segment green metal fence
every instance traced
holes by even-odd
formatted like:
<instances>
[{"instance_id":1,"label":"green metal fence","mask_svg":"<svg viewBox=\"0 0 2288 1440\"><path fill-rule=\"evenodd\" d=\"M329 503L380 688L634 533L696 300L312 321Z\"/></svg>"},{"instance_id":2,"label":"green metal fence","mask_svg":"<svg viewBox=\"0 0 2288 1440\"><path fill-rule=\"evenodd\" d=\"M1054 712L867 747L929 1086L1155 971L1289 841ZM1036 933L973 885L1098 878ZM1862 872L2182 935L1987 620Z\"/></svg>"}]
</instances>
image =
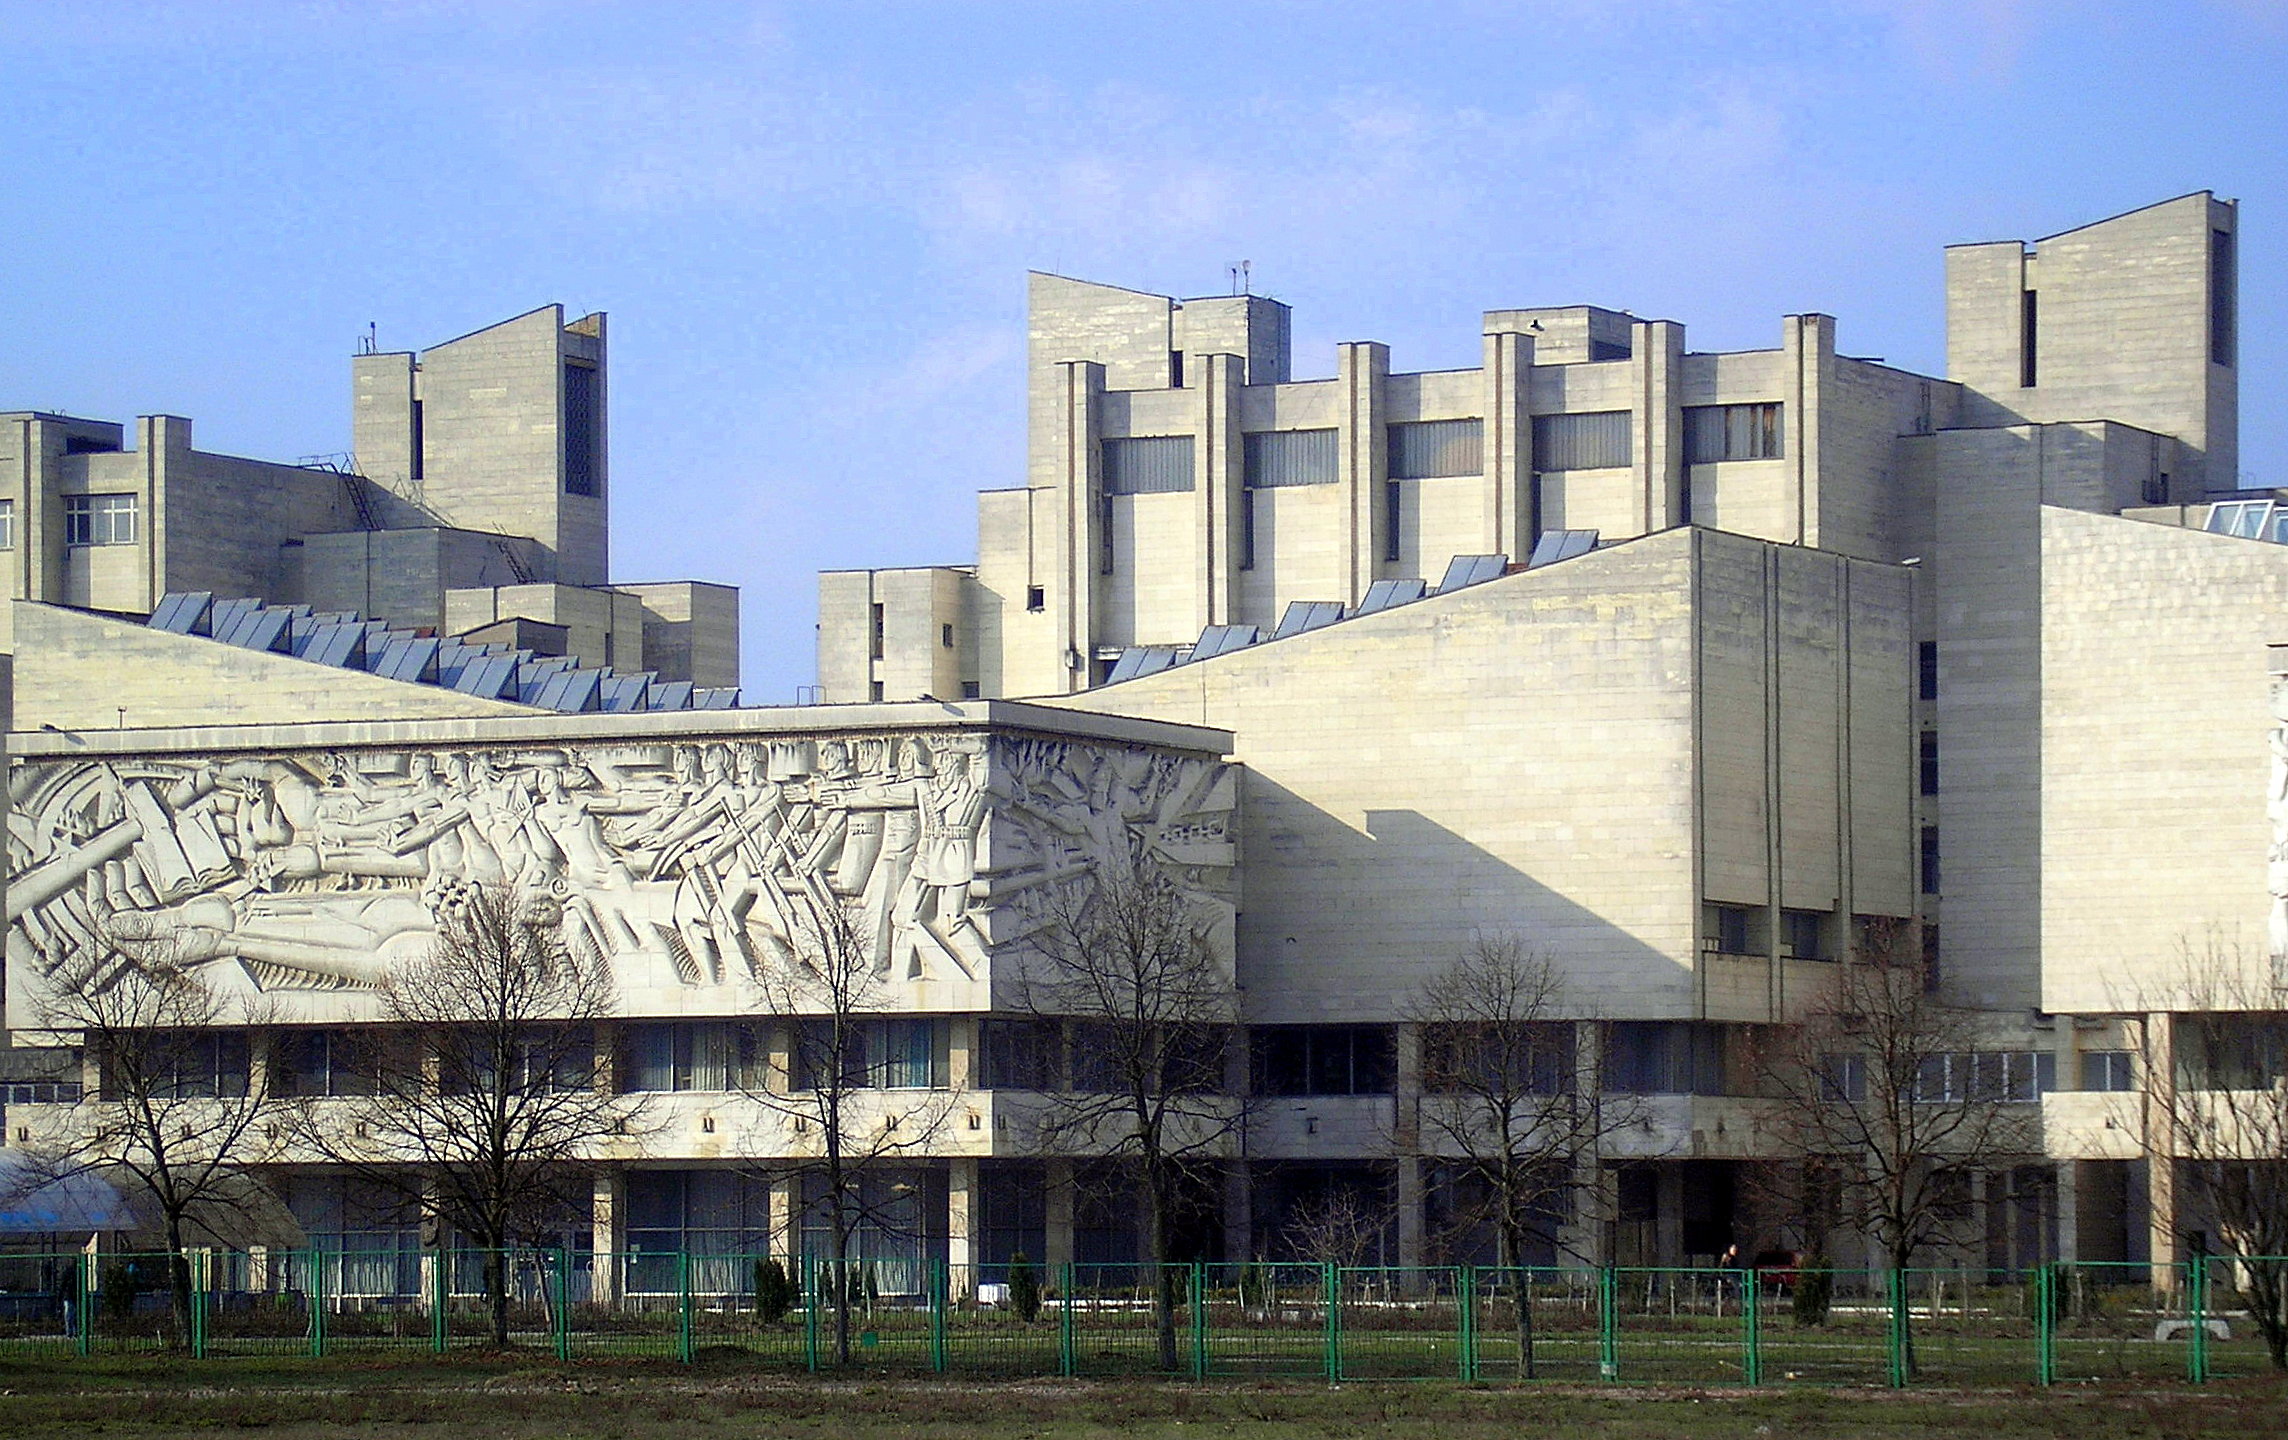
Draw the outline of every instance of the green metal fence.
<instances>
[{"instance_id":1,"label":"green metal fence","mask_svg":"<svg viewBox=\"0 0 2288 1440\"><path fill-rule=\"evenodd\" d=\"M2188 1381L2268 1373L2270 1364L2241 1290L2255 1262L2208 1258L2180 1265L2061 1263L2019 1275L1956 1268L1879 1272L1655 1268L1345 1267L1309 1264L1035 1267L1016 1277L1003 1267L742 1254L529 1250L197 1252L173 1261L161 1254L0 1255L0 1357L69 1359L102 1354L333 1357L508 1345L560 1358L718 1359L791 1372L858 1372L877 1375L1272 1377L1329 1381L1439 1379L1496 1383L1972 1385Z\"/></svg>"}]
</instances>

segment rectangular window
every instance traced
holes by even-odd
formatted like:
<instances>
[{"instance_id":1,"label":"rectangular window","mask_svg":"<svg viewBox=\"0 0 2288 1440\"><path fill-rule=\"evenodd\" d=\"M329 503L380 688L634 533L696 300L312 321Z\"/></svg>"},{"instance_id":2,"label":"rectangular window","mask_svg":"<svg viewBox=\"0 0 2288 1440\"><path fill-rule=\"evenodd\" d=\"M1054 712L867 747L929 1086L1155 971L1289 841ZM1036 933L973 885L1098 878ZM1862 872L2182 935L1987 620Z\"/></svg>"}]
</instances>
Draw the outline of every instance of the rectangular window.
<instances>
[{"instance_id":1,"label":"rectangular window","mask_svg":"<svg viewBox=\"0 0 2288 1440\"><path fill-rule=\"evenodd\" d=\"M625 1092L718 1092L758 1086L761 1078L761 1051L749 1026L714 1021L630 1025L623 1032L621 1087Z\"/></svg>"},{"instance_id":2,"label":"rectangular window","mask_svg":"<svg viewBox=\"0 0 2288 1440\"><path fill-rule=\"evenodd\" d=\"M1863 1056L1844 1054L1822 1055L1819 1063L1817 1076L1820 1098L1831 1103L1854 1103L1866 1099L1865 1061Z\"/></svg>"},{"instance_id":3,"label":"rectangular window","mask_svg":"<svg viewBox=\"0 0 2288 1440\"><path fill-rule=\"evenodd\" d=\"M966 700L978 699L981 695L981 682L973 680L966 680L961 682L962 698Z\"/></svg>"},{"instance_id":4,"label":"rectangular window","mask_svg":"<svg viewBox=\"0 0 2288 1440\"><path fill-rule=\"evenodd\" d=\"M1573 1094L1576 1082L1575 1028L1570 1021L1467 1021L1426 1024L1422 1034L1423 1090L1433 1093L1473 1093L1481 1096Z\"/></svg>"},{"instance_id":5,"label":"rectangular window","mask_svg":"<svg viewBox=\"0 0 2288 1440\"><path fill-rule=\"evenodd\" d=\"M1102 442L1102 485L1106 495L1191 492L1194 488L1193 436L1187 435L1109 439Z\"/></svg>"},{"instance_id":6,"label":"rectangular window","mask_svg":"<svg viewBox=\"0 0 2288 1440\"><path fill-rule=\"evenodd\" d=\"M2036 290L2028 289L2023 292L2022 301L2021 371L2020 385L2023 389L2036 387L2038 373L2038 298Z\"/></svg>"},{"instance_id":7,"label":"rectangular window","mask_svg":"<svg viewBox=\"0 0 2288 1440\"><path fill-rule=\"evenodd\" d=\"M1932 731L1923 731L1920 737L1920 793L1925 796L1936 796L1939 792L1939 762L1938 735Z\"/></svg>"},{"instance_id":8,"label":"rectangular window","mask_svg":"<svg viewBox=\"0 0 2288 1440\"><path fill-rule=\"evenodd\" d=\"M425 436L424 401L415 398L410 405L409 479L416 482L423 481L425 474L424 456Z\"/></svg>"},{"instance_id":9,"label":"rectangular window","mask_svg":"<svg viewBox=\"0 0 2288 1440\"><path fill-rule=\"evenodd\" d=\"M1938 895L1940 891L1940 862L1939 831L1937 826L1924 826L1921 832L1920 868L1921 872L1921 892L1926 895Z\"/></svg>"},{"instance_id":10,"label":"rectangular window","mask_svg":"<svg viewBox=\"0 0 2288 1440\"><path fill-rule=\"evenodd\" d=\"M1607 1026L1603 1088L1609 1093L1721 1095L1727 1093L1722 1028L1713 1024L1684 1022L1623 1021Z\"/></svg>"},{"instance_id":11,"label":"rectangular window","mask_svg":"<svg viewBox=\"0 0 2288 1440\"><path fill-rule=\"evenodd\" d=\"M2084 1091L2125 1092L2133 1089L2134 1073L2132 1052L2124 1050L2110 1051L2084 1051L2080 1056L2081 1087Z\"/></svg>"},{"instance_id":12,"label":"rectangular window","mask_svg":"<svg viewBox=\"0 0 2288 1440\"><path fill-rule=\"evenodd\" d=\"M946 1067L938 1041L941 1027L936 1020L924 1019L893 1019L868 1022L865 1032L869 1083L876 1088L905 1089L942 1088L946 1083Z\"/></svg>"},{"instance_id":13,"label":"rectangular window","mask_svg":"<svg viewBox=\"0 0 2288 1440\"><path fill-rule=\"evenodd\" d=\"M870 681L869 690L869 698L876 703L885 700L885 682L878 680Z\"/></svg>"},{"instance_id":14,"label":"rectangular window","mask_svg":"<svg viewBox=\"0 0 2288 1440\"><path fill-rule=\"evenodd\" d=\"M1035 1020L1013 1019L979 1021L978 1082L985 1089L1049 1090L1054 1088L1058 1034L1055 1024Z\"/></svg>"},{"instance_id":15,"label":"rectangular window","mask_svg":"<svg viewBox=\"0 0 2288 1440\"><path fill-rule=\"evenodd\" d=\"M134 494L93 494L65 496L65 544L74 546L130 545L137 543L139 500Z\"/></svg>"},{"instance_id":16,"label":"rectangular window","mask_svg":"<svg viewBox=\"0 0 2288 1440\"><path fill-rule=\"evenodd\" d=\"M1098 570L1100 575L1109 576L1115 574L1117 553L1115 532L1116 508L1113 495L1108 493L1099 498L1099 545Z\"/></svg>"},{"instance_id":17,"label":"rectangular window","mask_svg":"<svg viewBox=\"0 0 2288 1440\"><path fill-rule=\"evenodd\" d=\"M2055 1087L2055 1054L2049 1051L2012 1051L1954 1053L1924 1056L1920 1061L1912 1099L1918 1103L1982 1103L2031 1104Z\"/></svg>"},{"instance_id":18,"label":"rectangular window","mask_svg":"<svg viewBox=\"0 0 2288 1440\"><path fill-rule=\"evenodd\" d=\"M1395 479L1482 475L1482 421L1469 419L1398 423L1387 426L1388 475Z\"/></svg>"},{"instance_id":19,"label":"rectangular window","mask_svg":"<svg viewBox=\"0 0 2288 1440\"><path fill-rule=\"evenodd\" d=\"M1626 467L1632 463L1631 414L1628 410L1535 416L1533 422L1533 469L1546 472Z\"/></svg>"},{"instance_id":20,"label":"rectangular window","mask_svg":"<svg viewBox=\"0 0 2288 1440\"><path fill-rule=\"evenodd\" d=\"M941 648L955 648L955 639L954 626L949 623L941 624Z\"/></svg>"},{"instance_id":21,"label":"rectangular window","mask_svg":"<svg viewBox=\"0 0 2288 1440\"><path fill-rule=\"evenodd\" d=\"M1252 491L1243 490L1239 498L1240 520L1241 533L1240 538L1238 568L1242 570L1253 570L1256 564L1256 516L1255 497Z\"/></svg>"},{"instance_id":22,"label":"rectangular window","mask_svg":"<svg viewBox=\"0 0 2288 1440\"><path fill-rule=\"evenodd\" d=\"M1180 389L1184 387L1185 377L1184 353L1180 350L1170 350L1170 388Z\"/></svg>"},{"instance_id":23,"label":"rectangular window","mask_svg":"<svg viewBox=\"0 0 2288 1440\"><path fill-rule=\"evenodd\" d=\"M885 604L875 603L870 606L870 657L879 660L885 657L886 625Z\"/></svg>"},{"instance_id":24,"label":"rectangular window","mask_svg":"<svg viewBox=\"0 0 2288 1440\"><path fill-rule=\"evenodd\" d=\"M1712 907L1714 916L1713 929L1718 951L1725 954L1742 955L1755 953L1751 947L1751 912L1746 906L1718 905Z\"/></svg>"},{"instance_id":25,"label":"rectangular window","mask_svg":"<svg viewBox=\"0 0 2288 1440\"><path fill-rule=\"evenodd\" d=\"M15 546L15 517L13 500L0 500L0 551L14 550Z\"/></svg>"},{"instance_id":26,"label":"rectangular window","mask_svg":"<svg viewBox=\"0 0 2288 1440\"><path fill-rule=\"evenodd\" d=\"M1383 558L1387 563L1401 560L1401 529L1403 509L1403 497L1400 482L1394 479L1385 482L1385 542L1383 548Z\"/></svg>"},{"instance_id":27,"label":"rectangular window","mask_svg":"<svg viewBox=\"0 0 2288 1440\"><path fill-rule=\"evenodd\" d=\"M570 361L564 365L563 406L564 432L564 492L592 498L601 494L602 395L600 373L594 366Z\"/></svg>"},{"instance_id":28,"label":"rectangular window","mask_svg":"<svg viewBox=\"0 0 2288 1440\"><path fill-rule=\"evenodd\" d=\"M1782 911L1783 941L1788 956L1802 960L1826 960L1832 958L1828 937L1830 916L1824 912L1791 909Z\"/></svg>"},{"instance_id":29,"label":"rectangular window","mask_svg":"<svg viewBox=\"0 0 2288 1440\"><path fill-rule=\"evenodd\" d=\"M1742 460L1778 459L1783 457L1783 405L1778 402L1689 407L1684 410L1687 464L1700 464Z\"/></svg>"},{"instance_id":30,"label":"rectangular window","mask_svg":"<svg viewBox=\"0 0 2288 1440\"><path fill-rule=\"evenodd\" d=\"M1938 645L1933 641L1922 641L1918 646L1919 691L1921 700L1934 701L1938 698L1939 684Z\"/></svg>"},{"instance_id":31,"label":"rectangular window","mask_svg":"<svg viewBox=\"0 0 2288 1440\"><path fill-rule=\"evenodd\" d=\"M1045 611L1045 588L1040 586L1028 586L1026 594L1026 608L1029 613L1041 613Z\"/></svg>"},{"instance_id":32,"label":"rectangular window","mask_svg":"<svg viewBox=\"0 0 2288 1440\"><path fill-rule=\"evenodd\" d=\"M1390 1026L1265 1026L1249 1032L1255 1093L1265 1095L1364 1095L1392 1093L1395 1074L1395 1035Z\"/></svg>"},{"instance_id":33,"label":"rectangular window","mask_svg":"<svg viewBox=\"0 0 2288 1440\"><path fill-rule=\"evenodd\" d=\"M341 1031L334 1030L279 1031L274 1034L271 1071L273 1084L282 1095L305 1097L371 1096L376 1086L367 1058L359 1056L359 1042Z\"/></svg>"},{"instance_id":34,"label":"rectangular window","mask_svg":"<svg viewBox=\"0 0 2288 1440\"><path fill-rule=\"evenodd\" d=\"M1337 483L1339 475L1337 431L1330 429L1254 432L1243 436L1243 480L1246 488L1273 488Z\"/></svg>"},{"instance_id":35,"label":"rectangular window","mask_svg":"<svg viewBox=\"0 0 2288 1440\"><path fill-rule=\"evenodd\" d=\"M2236 360L2237 286L2234 235L2231 231L2213 229L2211 245L2210 359L2213 364L2231 367Z\"/></svg>"}]
</instances>

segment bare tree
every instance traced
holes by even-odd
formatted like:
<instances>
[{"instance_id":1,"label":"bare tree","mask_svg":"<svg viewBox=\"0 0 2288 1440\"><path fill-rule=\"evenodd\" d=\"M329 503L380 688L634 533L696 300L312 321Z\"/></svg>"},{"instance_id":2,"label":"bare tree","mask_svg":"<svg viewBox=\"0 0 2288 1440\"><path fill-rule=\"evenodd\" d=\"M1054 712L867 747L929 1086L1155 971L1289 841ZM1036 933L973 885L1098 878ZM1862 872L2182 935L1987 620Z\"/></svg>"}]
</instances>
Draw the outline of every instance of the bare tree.
<instances>
[{"instance_id":1,"label":"bare tree","mask_svg":"<svg viewBox=\"0 0 2288 1440\"><path fill-rule=\"evenodd\" d=\"M1417 1117L1424 1151L1454 1162L1453 1217L1456 1230L1491 1230L1499 1265L1519 1270L1517 1321L1520 1376L1535 1374L1532 1318L1521 1271L1539 1242L1559 1243L1558 1226L1571 1208L1580 1166L1597 1161L1607 1140L1639 1117L1641 1101L1579 1084L1573 1006L1552 957L1510 936L1485 936L1424 986L1408 1014L1422 1028L1422 1098Z\"/></svg>"},{"instance_id":2,"label":"bare tree","mask_svg":"<svg viewBox=\"0 0 2288 1440\"><path fill-rule=\"evenodd\" d=\"M176 1344L187 1344L191 1333L192 1275L187 1251L197 1242L229 1242L209 1227L259 1203L262 1192L243 1167L263 1160L273 1148L277 1104L251 1063L251 1035L273 1019L262 1000L223 994L162 942L153 939L124 949L98 945L68 959L49 976L46 1024L58 1030L77 1030L98 1075L98 1090L35 1147L39 1182L90 1170L130 1183L157 1211L167 1258L170 1310Z\"/></svg>"},{"instance_id":3,"label":"bare tree","mask_svg":"<svg viewBox=\"0 0 2288 1440\"><path fill-rule=\"evenodd\" d=\"M1976 1014L1944 1004L1928 985L1921 957L1904 955L1909 928L1903 923L1870 942L1864 959L1836 965L1828 994L1767 1045L1760 1068L1767 1095L1776 1100L1772 1136L1807 1184L1826 1184L1835 1222L1863 1234L1885 1267L1904 1271L1924 1252L1949 1240L1963 1220L1972 1176L2040 1151L2040 1111L2035 1077L2021 1066L2022 1052L1981 1051ZM1916 1363L1910 1334L1906 1363Z\"/></svg>"},{"instance_id":4,"label":"bare tree","mask_svg":"<svg viewBox=\"0 0 2288 1440\"><path fill-rule=\"evenodd\" d=\"M1354 1185L1341 1184L1307 1197L1292 1207L1285 1225L1287 1242L1293 1253L1352 1270L1363 1266L1376 1254L1390 1223L1391 1211L1385 1200Z\"/></svg>"},{"instance_id":5,"label":"bare tree","mask_svg":"<svg viewBox=\"0 0 2288 1440\"><path fill-rule=\"evenodd\" d=\"M1171 1264L1186 1202L1225 1162L1248 1119L1248 1103L1226 1085L1226 1049L1238 1009L1230 958L1219 953L1205 922L1173 880L1150 858L1131 854L1100 860L1089 875L1065 884L1043 903L1044 928L1037 934L1020 985L1020 1006L1037 1019L1062 1023L1069 1037L1070 1062L1062 1087L1044 1096L1036 1128L1040 1148L1047 1154L1111 1159L1131 1165L1141 1180L1143 1248L1155 1274L1154 1308L1160 1363L1174 1369L1178 1359L1176 1313L1183 1288Z\"/></svg>"},{"instance_id":6,"label":"bare tree","mask_svg":"<svg viewBox=\"0 0 2288 1440\"><path fill-rule=\"evenodd\" d=\"M764 1112L789 1122L798 1133L814 1138L806 1154L760 1167L769 1177L792 1179L806 1194L796 1213L822 1216L829 1241L824 1282L835 1312L834 1351L837 1364L850 1362L854 1281L849 1264L858 1235L869 1226L894 1232L912 1225L911 1217L875 1202L867 1181L900 1160L927 1152L953 1112L955 1097L929 1056L930 1075L901 1074L909 1057L887 1055L879 1043L894 1002L891 975L877 955L859 902L817 888L797 890L784 898L788 948L758 979L765 1008L787 1023L787 1072L774 1075L749 1066L738 1077L743 1090Z\"/></svg>"},{"instance_id":7,"label":"bare tree","mask_svg":"<svg viewBox=\"0 0 2288 1440\"><path fill-rule=\"evenodd\" d=\"M2288 983L2232 943L2212 935L2204 943L2181 945L2181 987L2167 999L2174 1016L2166 1040L2149 1025L2145 1045L2145 1138L2151 1166L2167 1167L2192 1209L2207 1220L2235 1272L2243 1301L2275 1367L2288 1370L2288 1177Z\"/></svg>"},{"instance_id":8,"label":"bare tree","mask_svg":"<svg viewBox=\"0 0 2288 1440\"><path fill-rule=\"evenodd\" d=\"M642 1117L639 1099L610 1093L597 1069L597 1025L614 1011L609 976L571 954L562 942L561 916L547 897L471 887L441 917L437 940L427 957L394 971L380 987L382 1029L370 1037L359 1061L368 1095L303 1102L301 1131L319 1153L418 1206L481 1249L493 1344L509 1343L509 1247L539 1242L591 1199L593 1152L635 1131Z\"/></svg>"}]
</instances>

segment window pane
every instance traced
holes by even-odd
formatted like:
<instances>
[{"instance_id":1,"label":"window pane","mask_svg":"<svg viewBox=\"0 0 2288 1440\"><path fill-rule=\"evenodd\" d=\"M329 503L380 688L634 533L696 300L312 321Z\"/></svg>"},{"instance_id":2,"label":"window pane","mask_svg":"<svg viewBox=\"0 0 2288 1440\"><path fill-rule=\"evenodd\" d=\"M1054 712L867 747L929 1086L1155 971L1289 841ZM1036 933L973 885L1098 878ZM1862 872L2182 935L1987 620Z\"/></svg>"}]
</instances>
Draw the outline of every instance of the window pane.
<instances>
[{"instance_id":1,"label":"window pane","mask_svg":"<svg viewBox=\"0 0 2288 1440\"><path fill-rule=\"evenodd\" d=\"M570 362L564 366L564 487L567 493L592 497L600 494L600 443L602 400L600 375L594 367Z\"/></svg>"},{"instance_id":2,"label":"window pane","mask_svg":"<svg viewBox=\"0 0 2288 1440\"><path fill-rule=\"evenodd\" d=\"M1473 475L1482 473L1482 423L1478 418L1394 424L1388 427L1388 475L1395 479Z\"/></svg>"},{"instance_id":3,"label":"window pane","mask_svg":"<svg viewBox=\"0 0 2288 1440\"><path fill-rule=\"evenodd\" d=\"M1103 442L1103 487L1105 494L1130 494L1191 492L1194 488L1193 436L1177 436L1110 439Z\"/></svg>"},{"instance_id":4,"label":"window pane","mask_svg":"<svg viewBox=\"0 0 2288 1440\"><path fill-rule=\"evenodd\" d=\"M1687 463L1698 464L1727 461L1782 458L1782 405L1776 402L1732 405L1689 407L1684 411Z\"/></svg>"},{"instance_id":5,"label":"window pane","mask_svg":"<svg viewBox=\"0 0 2288 1440\"><path fill-rule=\"evenodd\" d=\"M1271 488L1335 483L1339 476L1337 432L1332 429L1255 432L1244 436L1244 484L1249 488Z\"/></svg>"},{"instance_id":6,"label":"window pane","mask_svg":"<svg viewBox=\"0 0 2288 1440\"><path fill-rule=\"evenodd\" d=\"M1632 463L1630 411L1534 416L1534 470L1545 472L1625 467Z\"/></svg>"}]
</instances>

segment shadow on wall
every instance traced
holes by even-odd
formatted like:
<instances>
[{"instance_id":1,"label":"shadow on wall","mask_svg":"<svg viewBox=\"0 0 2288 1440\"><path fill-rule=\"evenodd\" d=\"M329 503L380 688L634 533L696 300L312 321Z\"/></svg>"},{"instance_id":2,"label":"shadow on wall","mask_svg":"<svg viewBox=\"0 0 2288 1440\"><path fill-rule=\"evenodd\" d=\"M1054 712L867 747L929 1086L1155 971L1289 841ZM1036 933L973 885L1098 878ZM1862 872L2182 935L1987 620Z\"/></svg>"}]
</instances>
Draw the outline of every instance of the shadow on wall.
<instances>
[{"instance_id":1,"label":"shadow on wall","mask_svg":"<svg viewBox=\"0 0 2288 1440\"><path fill-rule=\"evenodd\" d=\"M1673 861L1673 875L1647 868L1640 888L1644 916L1664 904L1677 909L1681 928L1673 955L1647 942L1618 920L1597 913L1414 809L1369 809L1364 833L1250 769L1243 774L1245 896L1238 926L1238 967L1253 1019L1263 1024L1387 1020L1410 1004L1423 982L1463 955L1480 935L1512 935L1557 957L1585 1010L1636 1017L1691 1018L1697 1011L1694 975L1689 963L1692 911L1689 860Z\"/></svg>"}]
</instances>

